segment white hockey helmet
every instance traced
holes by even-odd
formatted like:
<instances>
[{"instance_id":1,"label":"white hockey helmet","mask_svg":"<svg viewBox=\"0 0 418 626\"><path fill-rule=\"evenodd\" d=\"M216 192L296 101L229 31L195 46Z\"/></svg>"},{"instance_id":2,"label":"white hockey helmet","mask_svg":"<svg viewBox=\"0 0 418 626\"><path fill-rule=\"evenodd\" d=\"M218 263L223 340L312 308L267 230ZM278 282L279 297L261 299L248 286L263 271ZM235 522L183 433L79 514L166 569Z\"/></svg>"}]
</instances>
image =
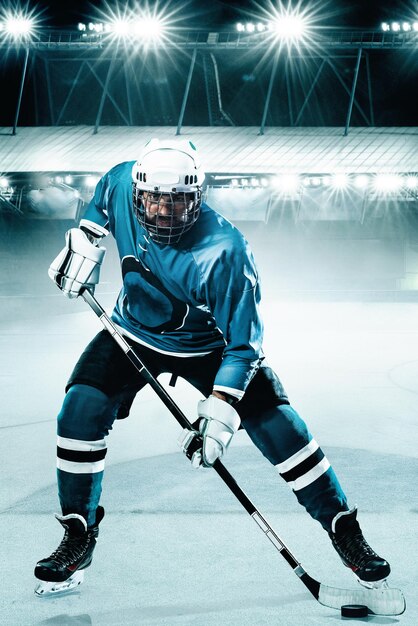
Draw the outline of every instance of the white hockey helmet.
<instances>
[{"instance_id":1,"label":"white hockey helmet","mask_svg":"<svg viewBox=\"0 0 418 626\"><path fill-rule=\"evenodd\" d=\"M138 161L134 164L132 172L133 184L133 204L135 213L140 224L145 228L152 239L158 243L169 244L177 243L182 235L191 228L198 218L202 199L202 187L205 176L201 168L196 149L192 142L185 140L176 141L152 139L146 145ZM153 206L152 215L145 209L151 202ZM165 209L160 211L160 200ZM172 207L167 212L167 206Z\"/></svg>"}]
</instances>

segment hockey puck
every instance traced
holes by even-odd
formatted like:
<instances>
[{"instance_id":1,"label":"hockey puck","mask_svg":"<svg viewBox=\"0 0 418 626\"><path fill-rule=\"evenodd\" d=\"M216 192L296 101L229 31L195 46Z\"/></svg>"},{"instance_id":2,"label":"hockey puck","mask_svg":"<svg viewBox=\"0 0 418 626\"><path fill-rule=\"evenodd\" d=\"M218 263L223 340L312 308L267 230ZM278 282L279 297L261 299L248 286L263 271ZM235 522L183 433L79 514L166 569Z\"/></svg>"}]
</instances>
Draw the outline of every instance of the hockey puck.
<instances>
[{"instance_id":1,"label":"hockey puck","mask_svg":"<svg viewBox=\"0 0 418 626\"><path fill-rule=\"evenodd\" d=\"M360 618L368 616L368 607L365 605L343 605L341 608L341 616L349 618Z\"/></svg>"}]
</instances>

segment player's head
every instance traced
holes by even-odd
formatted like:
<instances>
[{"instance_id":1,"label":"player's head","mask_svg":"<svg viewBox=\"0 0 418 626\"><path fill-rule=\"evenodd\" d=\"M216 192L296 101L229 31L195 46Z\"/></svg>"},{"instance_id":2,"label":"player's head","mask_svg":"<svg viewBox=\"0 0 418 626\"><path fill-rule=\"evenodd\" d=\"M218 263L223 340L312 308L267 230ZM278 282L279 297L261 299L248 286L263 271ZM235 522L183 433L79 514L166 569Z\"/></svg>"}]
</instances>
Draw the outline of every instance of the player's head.
<instances>
[{"instance_id":1,"label":"player's head","mask_svg":"<svg viewBox=\"0 0 418 626\"><path fill-rule=\"evenodd\" d=\"M178 242L183 234L191 228L198 218L202 199L202 186L204 179L204 174L200 166L194 145L189 141L161 141L153 138L145 147L139 159L134 165L132 173L133 179L133 203L134 211L139 222L143 226L154 241L163 244L173 244Z\"/></svg>"}]
</instances>

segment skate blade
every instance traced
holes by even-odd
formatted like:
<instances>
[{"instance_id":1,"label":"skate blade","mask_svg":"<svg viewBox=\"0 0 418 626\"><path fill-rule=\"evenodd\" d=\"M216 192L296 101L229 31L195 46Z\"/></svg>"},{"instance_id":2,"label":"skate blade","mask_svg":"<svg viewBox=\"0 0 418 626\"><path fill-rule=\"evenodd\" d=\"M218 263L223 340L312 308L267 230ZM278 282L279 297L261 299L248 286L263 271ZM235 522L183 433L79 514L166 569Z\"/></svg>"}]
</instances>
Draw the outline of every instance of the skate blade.
<instances>
[{"instance_id":1,"label":"skate blade","mask_svg":"<svg viewBox=\"0 0 418 626\"><path fill-rule=\"evenodd\" d=\"M376 589L384 589L389 588L389 586L386 578L376 581L365 581L356 576L357 581L358 581L361 586L371 590Z\"/></svg>"},{"instance_id":2,"label":"skate blade","mask_svg":"<svg viewBox=\"0 0 418 626\"><path fill-rule=\"evenodd\" d=\"M71 591L83 583L84 577L84 572L82 569L81 571L77 571L65 581L60 582L38 581L34 591L35 595L39 597L44 597L62 595Z\"/></svg>"}]
</instances>

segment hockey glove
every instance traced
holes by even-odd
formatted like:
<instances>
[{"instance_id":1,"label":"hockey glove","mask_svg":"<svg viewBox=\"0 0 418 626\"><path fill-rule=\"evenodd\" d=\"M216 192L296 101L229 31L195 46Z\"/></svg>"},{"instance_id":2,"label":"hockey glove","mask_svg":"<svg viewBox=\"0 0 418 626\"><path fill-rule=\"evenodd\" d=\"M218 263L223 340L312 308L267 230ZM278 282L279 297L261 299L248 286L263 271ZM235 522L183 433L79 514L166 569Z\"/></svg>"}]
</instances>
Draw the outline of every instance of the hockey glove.
<instances>
[{"instance_id":1,"label":"hockey glove","mask_svg":"<svg viewBox=\"0 0 418 626\"><path fill-rule=\"evenodd\" d=\"M84 231L79 228L73 228L66 232L66 245L56 258L52 262L48 271L49 277L54 281L67 297L72 298L78 297L82 288L87 288L93 292L95 286L99 281L100 267L105 255L106 249L91 242L91 240Z\"/></svg>"},{"instance_id":2,"label":"hockey glove","mask_svg":"<svg viewBox=\"0 0 418 626\"><path fill-rule=\"evenodd\" d=\"M199 431L191 431L186 428L178 441L185 453L191 460L193 467L211 467L216 460L224 455L230 443L233 436L239 428L240 424L240 417L234 408L226 402L212 395L205 400L198 401L198 414L200 418L199 427Z\"/></svg>"}]
</instances>

